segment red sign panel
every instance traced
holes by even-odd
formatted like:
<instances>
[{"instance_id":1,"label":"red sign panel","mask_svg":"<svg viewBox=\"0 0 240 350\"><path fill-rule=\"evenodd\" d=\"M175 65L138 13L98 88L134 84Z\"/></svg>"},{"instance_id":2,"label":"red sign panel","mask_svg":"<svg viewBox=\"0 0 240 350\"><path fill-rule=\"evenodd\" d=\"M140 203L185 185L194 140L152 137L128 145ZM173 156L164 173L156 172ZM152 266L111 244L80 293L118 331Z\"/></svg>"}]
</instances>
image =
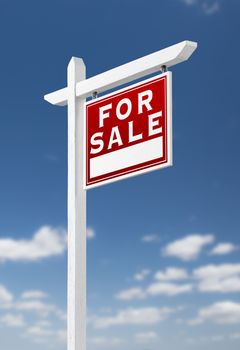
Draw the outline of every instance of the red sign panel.
<instances>
[{"instance_id":1,"label":"red sign panel","mask_svg":"<svg viewBox=\"0 0 240 350\"><path fill-rule=\"evenodd\" d=\"M113 93L86 103L85 116L86 130L86 188L92 187L149 171L172 165L172 136L171 113L172 108L171 103L171 73L168 72Z\"/></svg>"}]
</instances>

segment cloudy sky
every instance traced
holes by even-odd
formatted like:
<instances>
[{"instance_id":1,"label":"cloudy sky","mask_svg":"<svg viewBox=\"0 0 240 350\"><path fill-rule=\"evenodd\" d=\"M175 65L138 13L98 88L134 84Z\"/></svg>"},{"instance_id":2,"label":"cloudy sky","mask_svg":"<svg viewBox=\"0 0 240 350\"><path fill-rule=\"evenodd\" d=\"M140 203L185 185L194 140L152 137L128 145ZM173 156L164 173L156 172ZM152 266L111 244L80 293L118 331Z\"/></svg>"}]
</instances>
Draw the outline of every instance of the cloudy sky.
<instances>
[{"instance_id":1,"label":"cloudy sky","mask_svg":"<svg viewBox=\"0 0 240 350\"><path fill-rule=\"evenodd\" d=\"M240 176L239 155L239 68L239 25L240 5L238 0L92 0L10 1L2 0L0 16L1 50L0 158L1 162L0 183L0 339L1 349L14 350L66 349L66 254L67 126L66 109L49 105L43 99L43 94L66 86L66 68L71 56L83 57L89 77L186 39L198 42L199 48L189 62L173 67L173 104L174 166L166 169L91 190L88 194L88 349L171 350L179 349L236 350L240 344L240 249L239 180Z\"/></svg>"}]
</instances>

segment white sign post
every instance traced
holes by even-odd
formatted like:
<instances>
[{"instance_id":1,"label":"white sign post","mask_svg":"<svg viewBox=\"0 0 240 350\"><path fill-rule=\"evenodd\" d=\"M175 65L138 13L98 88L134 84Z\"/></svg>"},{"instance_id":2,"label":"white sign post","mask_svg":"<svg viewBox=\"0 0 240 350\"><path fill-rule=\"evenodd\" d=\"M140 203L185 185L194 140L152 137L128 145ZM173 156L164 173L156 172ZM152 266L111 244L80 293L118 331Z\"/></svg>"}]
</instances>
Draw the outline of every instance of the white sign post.
<instances>
[{"instance_id":1,"label":"white sign post","mask_svg":"<svg viewBox=\"0 0 240 350\"><path fill-rule=\"evenodd\" d=\"M187 60L197 48L197 43L189 41L184 41L180 43L141 58L105 72L90 78L86 80L85 65L81 58L72 58L68 66L67 77L68 83L67 87L44 96L45 100L52 104L62 106L68 105L68 298L67 311L68 319L67 344L68 350L86 350L86 187L84 183L85 176L84 172L85 168L84 126L85 104L86 97L93 96L97 93L100 93L144 76L150 74L160 71Z\"/></svg>"}]
</instances>

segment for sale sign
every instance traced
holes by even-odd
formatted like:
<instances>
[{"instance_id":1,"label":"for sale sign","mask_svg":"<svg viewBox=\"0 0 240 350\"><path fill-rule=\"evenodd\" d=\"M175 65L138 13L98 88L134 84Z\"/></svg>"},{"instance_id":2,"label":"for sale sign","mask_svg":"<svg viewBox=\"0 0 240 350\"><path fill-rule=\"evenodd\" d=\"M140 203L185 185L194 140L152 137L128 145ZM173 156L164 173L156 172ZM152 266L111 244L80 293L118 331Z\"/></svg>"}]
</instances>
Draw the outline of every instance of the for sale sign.
<instances>
[{"instance_id":1,"label":"for sale sign","mask_svg":"<svg viewBox=\"0 0 240 350\"><path fill-rule=\"evenodd\" d=\"M86 103L85 110L85 118L86 172L85 187L88 188L158 169L172 165L172 90L171 73L167 72L123 89L113 93Z\"/></svg>"}]
</instances>

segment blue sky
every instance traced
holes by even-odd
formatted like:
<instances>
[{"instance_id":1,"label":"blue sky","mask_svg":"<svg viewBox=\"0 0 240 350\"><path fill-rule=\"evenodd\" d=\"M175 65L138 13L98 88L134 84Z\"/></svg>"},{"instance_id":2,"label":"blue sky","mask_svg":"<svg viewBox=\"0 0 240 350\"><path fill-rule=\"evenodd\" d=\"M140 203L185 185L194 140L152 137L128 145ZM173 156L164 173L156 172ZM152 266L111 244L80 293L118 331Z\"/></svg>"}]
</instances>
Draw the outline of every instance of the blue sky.
<instances>
[{"instance_id":1,"label":"blue sky","mask_svg":"<svg viewBox=\"0 0 240 350\"><path fill-rule=\"evenodd\" d=\"M65 337L66 323L66 256L67 128L66 108L53 107L43 100L43 94L66 86L66 68L71 56L83 57L87 68L87 77L91 76L186 39L198 42L199 48L189 62L173 67L173 105L174 163L173 167L91 190L88 195L88 349L174 350L177 345L179 349L238 349L240 344L240 297L239 180L240 176L239 155L238 64L240 59L239 38L239 23L240 5L238 0L160 0L44 1L39 2L25 1L2 1L0 14L1 54L0 157L1 161L0 186L0 343L3 350L66 349Z\"/></svg>"}]
</instances>

